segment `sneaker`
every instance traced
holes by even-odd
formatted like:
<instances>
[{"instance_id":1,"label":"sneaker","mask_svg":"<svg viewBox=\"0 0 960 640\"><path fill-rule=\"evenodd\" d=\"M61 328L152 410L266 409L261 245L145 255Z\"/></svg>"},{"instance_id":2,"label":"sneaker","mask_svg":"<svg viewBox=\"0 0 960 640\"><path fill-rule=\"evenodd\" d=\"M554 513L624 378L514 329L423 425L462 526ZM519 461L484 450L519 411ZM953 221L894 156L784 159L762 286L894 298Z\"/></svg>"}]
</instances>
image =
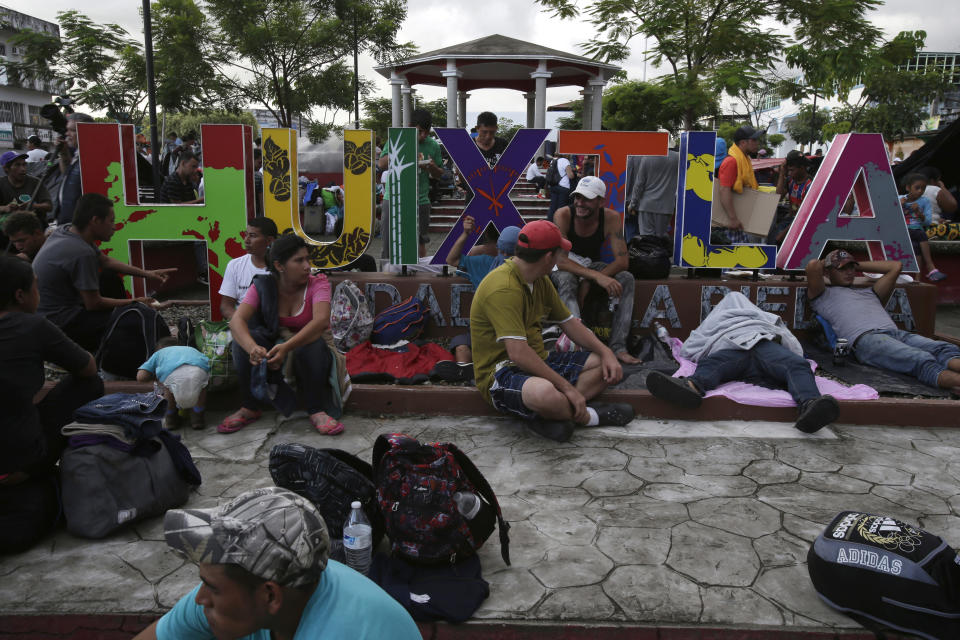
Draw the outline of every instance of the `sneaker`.
<instances>
[{"instance_id":1,"label":"sneaker","mask_svg":"<svg viewBox=\"0 0 960 640\"><path fill-rule=\"evenodd\" d=\"M195 430L202 430L206 428L205 415L205 411L197 411L191 410L189 420L191 428Z\"/></svg>"},{"instance_id":2,"label":"sneaker","mask_svg":"<svg viewBox=\"0 0 960 640\"><path fill-rule=\"evenodd\" d=\"M794 426L799 430L806 433L813 433L835 420L839 414L839 405L836 399L829 395L824 395L818 398L806 401L798 409L798 418Z\"/></svg>"},{"instance_id":3,"label":"sneaker","mask_svg":"<svg viewBox=\"0 0 960 640\"><path fill-rule=\"evenodd\" d=\"M685 378L675 378L659 371L653 371L646 377L646 386L652 395L680 407L692 409L701 406L703 395L692 386L692 382Z\"/></svg>"},{"instance_id":4,"label":"sneaker","mask_svg":"<svg viewBox=\"0 0 960 640\"><path fill-rule=\"evenodd\" d=\"M590 404L587 406L592 408L597 412L599 419L599 426L625 426L634 419L635 415L634 409L630 404L624 403L617 403L601 404Z\"/></svg>"},{"instance_id":5,"label":"sneaker","mask_svg":"<svg viewBox=\"0 0 960 640\"><path fill-rule=\"evenodd\" d=\"M446 382L455 383L466 383L472 381L474 377L473 363L461 363L447 360L438 361L431 372L430 377L439 379Z\"/></svg>"},{"instance_id":6,"label":"sneaker","mask_svg":"<svg viewBox=\"0 0 960 640\"><path fill-rule=\"evenodd\" d=\"M559 442L567 442L572 436L575 426L573 422L569 421L551 421L539 419L534 419L527 423L531 431L545 438Z\"/></svg>"},{"instance_id":7,"label":"sneaker","mask_svg":"<svg viewBox=\"0 0 960 640\"><path fill-rule=\"evenodd\" d=\"M180 417L178 412L174 411L170 412L169 411L165 413L163 420L163 427L168 430L171 431L179 429L180 425Z\"/></svg>"}]
</instances>

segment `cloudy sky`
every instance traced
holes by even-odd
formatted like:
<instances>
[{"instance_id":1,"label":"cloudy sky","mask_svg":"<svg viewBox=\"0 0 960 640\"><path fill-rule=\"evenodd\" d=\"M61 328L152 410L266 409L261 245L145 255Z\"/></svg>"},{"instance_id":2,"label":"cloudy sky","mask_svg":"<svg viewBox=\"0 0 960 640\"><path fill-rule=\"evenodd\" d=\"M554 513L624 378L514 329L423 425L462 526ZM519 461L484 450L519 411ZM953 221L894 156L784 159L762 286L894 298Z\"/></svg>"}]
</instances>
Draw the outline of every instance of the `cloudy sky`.
<instances>
[{"instance_id":1,"label":"cloudy sky","mask_svg":"<svg viewBox=\"0 0 960 640\"><path fill-rule=\"evenodd\" d=\"M400 31L400 40L415 42L421 51L433 50L497 33L581 55L579 44L589 39L593 32L590 25L552 18L531 1L523 0L420 0L408 0L408 18ZM889 0L871 16L889 37L902 30L924 30L928 33L926 50L960 52L960 17L955 0ZM81 3L81 10L97 22L115 22L142 39L142 24L139 13L141 2L134 0L99 0L95 3ZM519 92L489 89L472 92L468 108L471 114L484 110L492 110L519 119L525 111L525 101ZM57 12L78 6L70 0L46 0L40 2L21 0L3 0L4 4L15 10L55 22ZM640 39L632 42L632 55L623 65L631 78L644 78L644 41ZM389 83L373 71L373 61L360 59L360 74L376 81L378 95L389 96ZM548 104L555 104L578 98L578 87L548 89ZM437 87L420 87L420 95L427 100L445 97L445 89ZM647 76L652 77L656 70L647 68Z\"/></svg>"}]
</instances>

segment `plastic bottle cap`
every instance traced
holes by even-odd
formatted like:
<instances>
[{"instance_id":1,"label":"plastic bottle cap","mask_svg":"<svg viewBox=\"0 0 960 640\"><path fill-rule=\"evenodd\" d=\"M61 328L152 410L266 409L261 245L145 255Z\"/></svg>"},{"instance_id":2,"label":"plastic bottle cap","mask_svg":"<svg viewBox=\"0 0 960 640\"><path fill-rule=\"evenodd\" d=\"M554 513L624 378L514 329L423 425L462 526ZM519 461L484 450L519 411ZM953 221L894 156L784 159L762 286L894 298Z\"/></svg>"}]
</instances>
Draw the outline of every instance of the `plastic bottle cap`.
<instances>
[{"instance_id":1,"label":"plastic bottle cap","mask_svg":"<svg viewBox=\"0 0 960 640\"><path fill-rule=\"evenodd\" d=\"M354 501L350 504L352 509L357 509L361 508L361 502L359 501Z\"/></svg>"}]
</instances>

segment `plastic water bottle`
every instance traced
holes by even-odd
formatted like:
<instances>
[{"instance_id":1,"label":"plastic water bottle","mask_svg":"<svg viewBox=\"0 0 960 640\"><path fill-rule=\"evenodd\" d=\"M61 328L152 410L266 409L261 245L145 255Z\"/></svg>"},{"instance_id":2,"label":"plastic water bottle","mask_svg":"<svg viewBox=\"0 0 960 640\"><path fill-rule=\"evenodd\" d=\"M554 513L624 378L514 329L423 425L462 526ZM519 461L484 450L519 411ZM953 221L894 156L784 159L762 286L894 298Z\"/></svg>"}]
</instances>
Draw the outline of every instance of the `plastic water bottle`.
<instances>
[{"instance_id":1,"label":"plastic water bottle","mask_svg":"<svg viewBox=\"0 0 960 640\"><path fill-rule=\"evenodd\" d=\"M351 506L351 511L347 522L343 530L343 544L347 566L367 576L372 560L372 528L363 510L359 501L352 501Z\"/></svg>"},{"instance_id":2,"label":"plastic water bottle","mask_svg":"<svg viewBox=\"0 0 960 640\"><path fill-rule=\"evenodd\" d=\"M475 494L468 492L454 492L453 499L457 506L458 510L467 520L472 520L477 514L481 507L481 501Z\"/></svg>"},{"instance_id":3,"label":"plastic water bottle","mask_svg":"<svg viewBox=\"0 0 960 640\"><path fill-rule=\"evenodd\" d=\"M670 342L670 335L667 329L658 320L654 320L655 333L668 355L672 356L672 348Z\"/></svg>"}]
</instances>

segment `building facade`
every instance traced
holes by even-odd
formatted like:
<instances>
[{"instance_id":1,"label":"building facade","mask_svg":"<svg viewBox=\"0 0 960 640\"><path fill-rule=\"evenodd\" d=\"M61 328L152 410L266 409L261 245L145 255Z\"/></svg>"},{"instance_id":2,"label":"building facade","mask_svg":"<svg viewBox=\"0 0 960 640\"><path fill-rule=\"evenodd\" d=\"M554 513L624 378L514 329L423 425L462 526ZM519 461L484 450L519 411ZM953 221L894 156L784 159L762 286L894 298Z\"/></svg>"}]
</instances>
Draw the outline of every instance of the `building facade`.
<instances>
[{"instance_id":1,"label":"building facade","mask_svg":"<svg viewBox=\"0 0 960 640\"><path fill-rule=\"evenodd\" d=\"M58 25L0 6L0 151L14 147L14 142L23 143L29 135L36 134L49 143L54 135L47 121L40 116L40 107L50 103L53 95L58 88L52 83L35 80L31 81L19 79L8 74L3 62L19 60L24 53L10 40L17 34L25 30L39 31L60 37Z\"/></svg>"}]
</instances>

